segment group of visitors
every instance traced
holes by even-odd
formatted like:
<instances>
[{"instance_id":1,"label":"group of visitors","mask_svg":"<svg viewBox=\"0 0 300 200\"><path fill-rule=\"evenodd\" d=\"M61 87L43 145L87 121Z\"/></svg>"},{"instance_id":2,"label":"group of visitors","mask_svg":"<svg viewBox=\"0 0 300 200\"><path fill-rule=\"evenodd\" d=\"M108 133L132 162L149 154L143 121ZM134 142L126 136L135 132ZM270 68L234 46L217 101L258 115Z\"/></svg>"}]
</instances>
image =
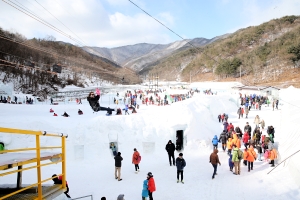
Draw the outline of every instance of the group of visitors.
<instances>
[{"instance_id":1,"label":"group of visitors","mask_svg":"<svg viewBox=\"0 0 300 200\"><path fill-rule=\"evenodd\" d=\"M223 130L218 139L217 134L212 138L213 152L210 156L210 162L214 169L212 179L214 179L217 174L217 164L221 165L220 161L218 157L218 143L222 143L222 149L225 153L227 147L227 153L229 157L228 164L229 162L229 170L233 172L234 175L241 175L241 169L240 165L242 160L244 165L248 167L248 173L253 169L253 164L255 160L262 161L262 157L270 161L271 167L274 167L274 161L277 157L277 152L274 146L274 137L275 131L273 126L268 126L266 136L260 131L265 129L265 121L259 117L259 115L255 116L253 123L255 127L252 133L252 128L247 121L242 133L241 129L238 126L234 127L233 123L228 123L228 117L225 119L226 113L218 115L218 120L223 122ZM255 96L251 98L247 96L243 98L241 95L241 105L246 104L245 109L250 110L249 106L247 105L248 101L259 102L265 100L265 97ZM242 107L240 107L237 114L243 117L243 112ZM242 144L245 146L244 150L241 149ZM246 116L248 117L248 112Z\"/></svg>"},{"instance_id":2,"label":"group of visitors","mask_svg":"<svg viewBox=\"0 0 300 200\"><path fill-rule=\"evenodd\" d=\"M51 107L49 112L54 114L52 115L54 116L58 116L54 111ZM66 111L61 115L64 117L70 117L70 116ZM80 109L78 109L78 115L83 115L83 111Z\"/></svg>"}]
</instances>

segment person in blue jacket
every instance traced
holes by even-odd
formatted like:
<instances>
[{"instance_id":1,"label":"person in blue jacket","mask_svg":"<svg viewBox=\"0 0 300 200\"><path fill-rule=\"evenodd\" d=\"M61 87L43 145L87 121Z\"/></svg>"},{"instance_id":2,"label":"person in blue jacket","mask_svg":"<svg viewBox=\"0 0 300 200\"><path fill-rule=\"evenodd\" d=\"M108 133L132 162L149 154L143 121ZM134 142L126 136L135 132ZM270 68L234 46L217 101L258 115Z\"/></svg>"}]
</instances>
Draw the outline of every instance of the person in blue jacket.
<instances>
[{"instance_id":1,"label":"person in blue jacket","mask_svg":"<svg viewBox=\"0 0 300 200\"><path fill-rule=\"evenodd\" d=\"M148 190L148 180L147 179L143 181L143 185L142 196L142 200L146 200L146 199L148 196L149 195Z\"/></svg>"},{"instance_id":2,"label":"person in blue jacket","mask_svg":"<svg viewBox=\"0 0 300 200\"><path fill-rule=\"evenodd\" d=\"M218 148L218 144L219 140L218 141L217 135L215 135L212 141L212 142L214 149L217 149Z\"/></svg>"}]
</instances>

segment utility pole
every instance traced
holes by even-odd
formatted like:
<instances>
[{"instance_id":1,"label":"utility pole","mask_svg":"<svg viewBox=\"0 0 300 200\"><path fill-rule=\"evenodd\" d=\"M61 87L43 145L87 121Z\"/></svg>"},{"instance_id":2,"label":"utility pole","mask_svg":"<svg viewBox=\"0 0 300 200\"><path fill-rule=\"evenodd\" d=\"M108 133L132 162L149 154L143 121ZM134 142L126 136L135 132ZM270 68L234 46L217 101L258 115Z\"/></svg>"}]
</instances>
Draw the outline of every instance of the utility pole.
<instances>
[{"instance_id":1,"label":"utility pole","mask_svg":"<svg viewBox=\"0 0 300 200\"><path fill-rule=\"evenodd\" d=\"M190 85L191 83L191 70L190 72Z\"/></svg>"},{"instance_id":2,"label":"utility pole","mask_svg":"<svg viewBox=\"0 0 300 200\"><path fill-rule=\"evenodd\" d=\"M241 69L242 67L240 65L240 83L242 83L241 80Z\"/></svg>"}]
</instances>

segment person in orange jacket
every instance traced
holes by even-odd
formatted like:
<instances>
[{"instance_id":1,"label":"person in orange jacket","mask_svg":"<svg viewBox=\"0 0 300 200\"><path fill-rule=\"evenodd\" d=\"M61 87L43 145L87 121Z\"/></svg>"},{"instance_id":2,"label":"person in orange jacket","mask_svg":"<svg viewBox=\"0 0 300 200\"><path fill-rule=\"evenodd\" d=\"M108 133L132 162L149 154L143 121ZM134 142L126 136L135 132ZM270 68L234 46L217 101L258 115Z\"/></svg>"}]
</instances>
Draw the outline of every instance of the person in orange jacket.
<instances>
[{"instance_id":1,"label":"person in orange jacket","mask_svg":"<svg viewBox=\"0 0 300 200\"><path fill-rule=\"evenodd\" d=\"M229 138L227 143L228 155L230 155L232 150L232 144L233 146L232 139L233 138Z\"/></svg>"},{"instance_id":2,"label":"person in orange jacket","mask_svg":"<svg viewBox=\"0 0 300 200\"><path fill-rule=\"evenodd\" d=\"M277 153L275 148L274 148L270 151L269 156L270 161L271 159L270 165L271 163L271 167L272 167L276 166L274 165L274 161L277 157Z\"/></svg>"},{"instance_id":3,"label":"person in orange jacket","mask_svg":"<svg viewBox=\"0 0 300 200\"><path fill-rule=\"evenodd\" d=\"M147 174L148 186L149 200L153 200L152 194L155 190L156 192L155 182L153 176L154 175L150 172Z\"/></svg>"},{"instance_id":4,"label":"person in orange jacket","mask_svg":"<svg viewBox=\"0 0 300 200\"><path fill-rule=\"evenodd\" d=\"M135 173L138 173L139 171L140 156L140 153L136 150L138 149L134 148L134 152L132 158L132 162L135 166Z\"/></svg>"},{"instance_id":5,"label":"person in orange jacket","mask_svg":"<svg viewBox=\"0 0 300 200\"><path fill-rule=\"evenodd\" d=\"M247 152L248 152L248 156L246 158L248 162L248 172L250 172L250 169L253 170L253 163L255 159L256 161L256 152L254 150L253 146L250 146L250 147Z\"/></svg>"}]
</instances>

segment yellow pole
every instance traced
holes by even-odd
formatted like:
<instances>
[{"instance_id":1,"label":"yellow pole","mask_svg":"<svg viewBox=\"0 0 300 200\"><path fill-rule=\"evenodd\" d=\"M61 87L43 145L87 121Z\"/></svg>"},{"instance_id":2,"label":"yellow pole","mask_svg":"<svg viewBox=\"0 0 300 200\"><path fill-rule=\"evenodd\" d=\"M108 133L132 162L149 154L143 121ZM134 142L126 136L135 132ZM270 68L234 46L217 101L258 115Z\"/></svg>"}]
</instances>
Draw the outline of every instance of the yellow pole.
<instances>
[{"instance_id":1,"label":"yellow pole","mask_svg":"<svg viewBox=\"0 0 300 200\"><path fill-rule=\"evenodd\" d=\"M65 139L67 138L63 137L62 138L62 187L65 192L66 190L66 158L65 143Z\"/></svg>"},{"instance_id":2,"label":"yellow pole","mask_svg":"<svg viewBox=\"0 0 300 200\"><path fill-rule=\"evenodd\" d=\"M41 200L42 200L42 192L41 177L41 173L40 158L41 158L40 155L40 139L39 135L36 135L36 148L37 164L37 170L38 186L38 199Z\"/></svg>"}]
</instances>

